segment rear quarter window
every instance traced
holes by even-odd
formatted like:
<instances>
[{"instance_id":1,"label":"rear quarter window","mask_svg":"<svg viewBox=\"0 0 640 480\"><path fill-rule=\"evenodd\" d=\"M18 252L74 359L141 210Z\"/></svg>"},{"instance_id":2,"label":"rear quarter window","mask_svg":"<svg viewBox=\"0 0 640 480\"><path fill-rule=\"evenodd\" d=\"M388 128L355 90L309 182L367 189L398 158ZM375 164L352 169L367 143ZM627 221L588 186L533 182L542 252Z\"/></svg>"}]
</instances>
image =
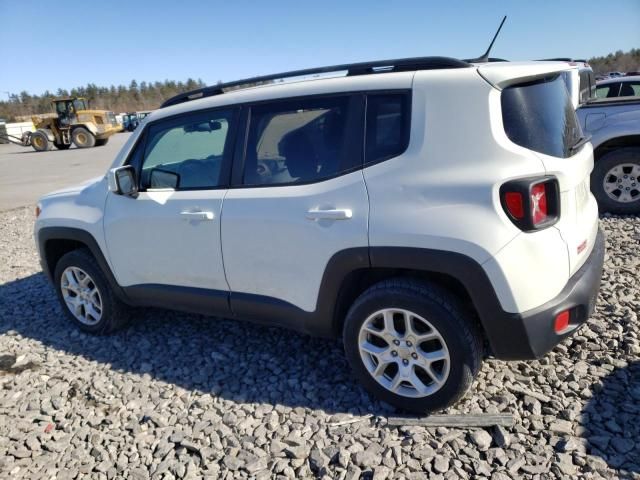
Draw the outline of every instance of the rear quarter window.
<instances>
[{"instance_id":1,"label":"rear quarter window","mask_svg":"<svg viewBox=\"0 0 640 480\"><path fill-rule=\"evenodd\" d=\"M537 81L514 85L504 89L501 95L502 116L505 132L511 141L525 148L548 155L561 158L570 157L572 146L576 144L582 136L582 132L563 80L560 74Z\"/></svg>"}]
</instances>

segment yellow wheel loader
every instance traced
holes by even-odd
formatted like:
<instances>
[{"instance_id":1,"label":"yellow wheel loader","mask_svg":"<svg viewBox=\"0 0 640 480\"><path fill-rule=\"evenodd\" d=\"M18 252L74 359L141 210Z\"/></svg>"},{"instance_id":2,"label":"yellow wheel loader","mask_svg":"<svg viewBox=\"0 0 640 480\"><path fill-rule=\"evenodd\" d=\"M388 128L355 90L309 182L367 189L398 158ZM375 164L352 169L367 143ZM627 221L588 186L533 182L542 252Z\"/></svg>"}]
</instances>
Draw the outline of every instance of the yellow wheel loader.
<instances>
[{"instance_id":1,"label":"yellow wheel loader","mask_svg":"<svg viewBox=\"0 0 640 480\"><path fill-rule=\"evenodd\" d=\"M78 97L56 99L52 101L56 114L47 116L39 115L33 116L32 120L36 129L34 132L28 132L23 135L21 142L25 147L30 145L37 151L45 151L55 147L61 150L66 150L73 144L78 148L86 148L105 145L108 141L109 137L115 133L122 131L122 127L117 123L114 112L88 109L86 99Z\"/></svg>"}]
</instances>

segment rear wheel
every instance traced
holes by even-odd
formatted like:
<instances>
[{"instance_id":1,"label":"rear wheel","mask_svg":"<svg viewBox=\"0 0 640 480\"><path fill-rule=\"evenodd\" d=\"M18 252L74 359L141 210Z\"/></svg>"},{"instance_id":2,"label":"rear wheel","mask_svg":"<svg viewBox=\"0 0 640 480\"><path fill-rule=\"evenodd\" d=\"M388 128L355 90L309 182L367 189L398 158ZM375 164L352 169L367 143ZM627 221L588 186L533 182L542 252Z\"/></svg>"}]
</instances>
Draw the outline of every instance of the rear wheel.
<instances>
[{"instance_id":1,"label":"rear wheel","mask_svg":"<svg viewBox=\"0 0 640 480\"><path fill-rule=\"evenodd\" d=\"M96 140L93 134L83 127L79 127L74 129L72 133L72 141L76 147L81 148L89 148L95 146Z\"/></svg>"},{"instance_id":2,"label":"rear wheel","mask_svg":"<svg viewBox=\"0 0 640 480\"><path fill-rule=\"evenodd\" d=\"M31 144L36 151L46 151L51 148L51 144L47 136L44 132L40 131L36 131L31 134Z\"/></svg>"},{"instance_id":3,"label":"rear wheel","mask_svg":"<svg viewBox=\"0 0 640 480\"><path fill-rule=\"evenodd\" d=\"M127 308L116 296L110 286L104 274L91 254L84 248L66 253L58 262L55 269L54 280L57 294L62 307L66 314L77 327L86 332L96 334L105 334L113 332L126 323L127 315Z\"/></svg>"},{"instance_id":4,"label":"rear wheel","mask_svg":"<svg viewBox=\"0 0 640 480\"><path fill-rule=\"evenodd\" d=\"M453 404L464 395L472 383L481 365L482 359L482 338L472 319L459 304L455 297L436 286L405 279L395 279L381 282L371 287L359 297L349 311L344 325L344 342L346 354L356 376L370 393L382 400L401 409L422 414L443 409Z\"/></svg>"},{"instance_id":5,"label":"rear wheel","mask_svg":"<svg viewBox=\"0 0 640 480\"><path fill-rule=\"evenodd\" d=\"M95 144L95 146L103 146L107 144L109 139L110 138L107 138L103 139L96 139Z\"/></svg>"},{"instance_id":6,"label":"rear wheel","mask_svg":"<svg viewBox=\"0 0 640 480\"><path fill-rule=\"evenodd\" d=\"M598 202L601 210L619 214L629 214L640 213L640 147L627 147L608 152L597 161L591 176L591 189Z\"/></svg>"}]
</instances>

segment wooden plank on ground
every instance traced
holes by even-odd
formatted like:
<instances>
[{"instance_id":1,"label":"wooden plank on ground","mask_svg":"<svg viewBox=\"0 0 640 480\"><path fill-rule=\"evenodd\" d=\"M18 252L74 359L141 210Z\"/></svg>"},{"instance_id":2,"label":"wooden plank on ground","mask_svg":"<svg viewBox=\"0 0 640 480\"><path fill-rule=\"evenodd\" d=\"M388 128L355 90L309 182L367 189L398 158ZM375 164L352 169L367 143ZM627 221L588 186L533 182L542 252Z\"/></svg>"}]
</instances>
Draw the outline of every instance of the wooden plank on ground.
<instances>
[{"instance_id":1,"label":"wooden plank on ground","mask_svg":"<svg viewBox=\"0 0 640 480\"><path fill-rule=\"evenodd\" d=\"M432 415L425 417L414 417L408 416L388 417L387 422L387 426L397 427L404 426L445 427L462 428L476 428L496 426L510 427L515 424L515 419L513 415L509 414L456 414L454 415Z\"/></svg>"}]
</instances>

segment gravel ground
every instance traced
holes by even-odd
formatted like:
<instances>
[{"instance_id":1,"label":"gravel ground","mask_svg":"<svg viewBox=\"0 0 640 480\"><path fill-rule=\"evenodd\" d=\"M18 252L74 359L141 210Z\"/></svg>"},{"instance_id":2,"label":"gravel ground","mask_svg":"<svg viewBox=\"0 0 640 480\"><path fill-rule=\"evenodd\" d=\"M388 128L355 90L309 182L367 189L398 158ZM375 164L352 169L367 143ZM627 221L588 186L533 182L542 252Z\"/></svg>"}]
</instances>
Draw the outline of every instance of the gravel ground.
<instances>
[{"instance_id":1,"label":"gravel ground","mask_svg":"<svg viewBox=\"0 0 640 480\"><path fill-rule=\"evenodd\" d=\"M465 429L386 426L391 409L371 399L352 379L339 342L313 339L283 330L218 319L153 310L137 311L132 326L110 337L92 337L80 333L63 317L52 290L40 271L32 237L32 208L0 212L0 478L133 478L308 478L492 478L640 478L640 332L637 315L640 310L639 269L640 221L635 217L601 219L609 239L602 289L595 316L584 329L540 361L507 363L487 360L471 393L449 413L502 413L515 415L514 428Z\"/></svg>"}]
</instances>

